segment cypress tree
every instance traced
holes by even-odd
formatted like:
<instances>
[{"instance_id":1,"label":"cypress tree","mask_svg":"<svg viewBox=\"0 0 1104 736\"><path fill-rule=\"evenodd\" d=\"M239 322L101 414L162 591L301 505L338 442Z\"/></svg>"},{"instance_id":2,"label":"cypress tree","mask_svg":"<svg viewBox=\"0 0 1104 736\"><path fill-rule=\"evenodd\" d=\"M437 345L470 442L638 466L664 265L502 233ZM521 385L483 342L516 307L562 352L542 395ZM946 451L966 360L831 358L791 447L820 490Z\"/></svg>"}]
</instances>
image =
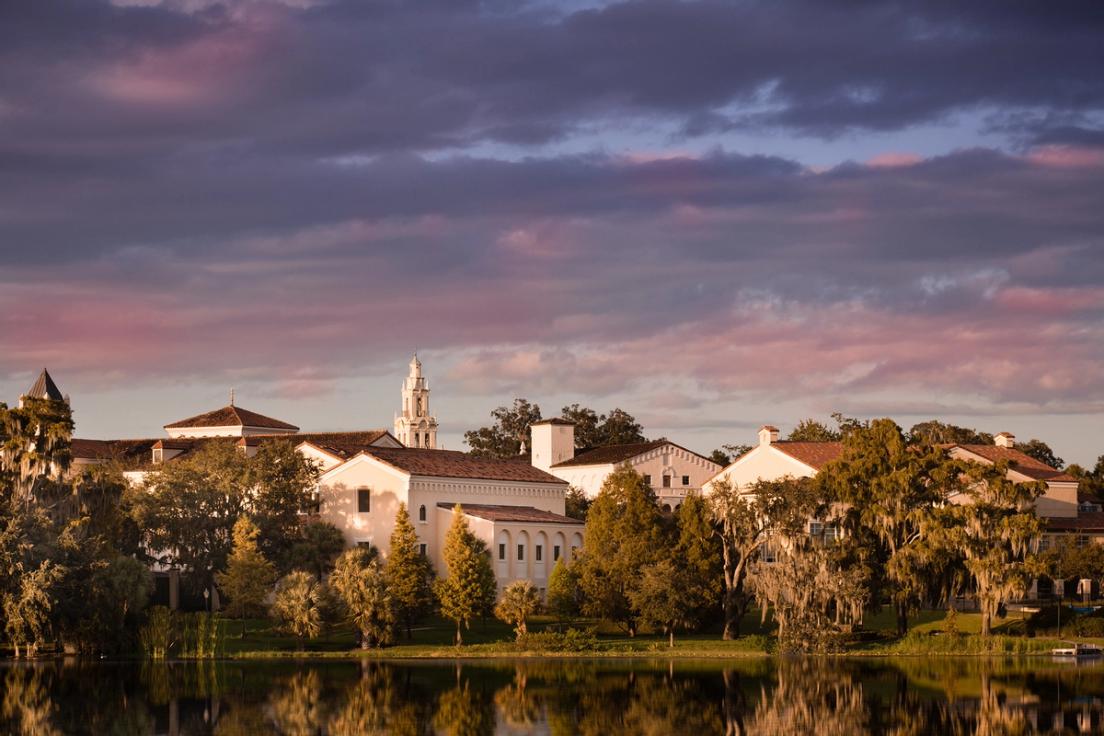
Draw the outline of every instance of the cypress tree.
<instances>
[{"instance_id":1,"label":"cypress tree","mask_svg":"<svg viewBox=\"0 0 1104 736\"><path fill-rule=\"evenodd\" d=\"M396 516L395 527L390 537L390 549L386 566L386 573L388 588L393 600L397 619L405 628L408 640L412 638L412 625L431 610L433 603L433 592L432 583L434 575L430 562L420 551L418 538L405 504L400 503Z\"/></svg>"},{"instance_id":2,"label":"cypress tree","mask_svg":"<svg viewBox=\"0 0 1104 736\"><path fill-rule=\"evenodd\" d=\"M464 515L461 507L458 503L453 510L453 521L447 534L443 554L447 568L448 577L437 581L434 587L443 616L456 622L456 645L462 644L461 627L470 628L471 619L490 610L495 602L497 587L486 544L472 533Z\"/></svg>"},{"instance_id":3,"label":"cypress tree","mask_svg":"<svg viewBox=\"0 0 1104 736\"><path fill-rule=\"evenodd\" d=\"M235 524L233 533L234 547L228 559L227 571L215 575L218 585L229 599L226 609L227 615L241 619L241 639L246 634L246 618L251 615L262 615L265 608L265 599L271 588L276 575L274 565L265 558L258 548L257 539L260 531L247 515L242 515Z\"/></svg>"}]
</instances>

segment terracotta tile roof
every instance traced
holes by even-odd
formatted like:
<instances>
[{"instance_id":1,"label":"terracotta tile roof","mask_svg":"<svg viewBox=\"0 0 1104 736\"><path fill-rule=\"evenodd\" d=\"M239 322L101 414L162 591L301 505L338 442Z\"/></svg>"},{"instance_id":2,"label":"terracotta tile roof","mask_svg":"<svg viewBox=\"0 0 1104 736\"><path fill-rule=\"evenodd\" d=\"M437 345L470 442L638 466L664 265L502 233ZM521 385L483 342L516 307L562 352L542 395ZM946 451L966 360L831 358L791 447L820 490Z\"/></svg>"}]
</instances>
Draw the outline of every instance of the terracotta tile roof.
<instances>
[{"instance_id":1,"label":"terracotta tile roof","mask_svg":"<svg viewBox=\"0 0 1104 736\"><path fill-rule=\"evenodd\" d=\"M463 512L468 515L495 522L547 523L576 525L581 527L585 524L580 520L527 506L518 506L479 504L460 504ZM456 504L445 502L441 502L436 505L441 509L452 510Z\"/></svg>"},{"instance_id":2,"label":"terracotta tile roof","mask_svg":"<svg viewBox=\"0 0 1104 736\"><path fill-rule=\"evenodd\" d=\"M248 441L256 440L260 442L276 440L290 440L295 444L302 442L307 442L326 452L341 458L347 459L368 448L383 439L390 436L394 441L399 442L385 429L347 432L309 433L298 433L293 435L273 436L258 436L247 438Z\"/></svg>"},{"instance_id":3,"label":"terracotta tile roof","mask_svg":"<svg viewBox=\"0 0 1104 736\"><path fill-rule=\"evenodd\" d=\"M561 480L529 464L475 456L463 452L420 448L393 448L371 447L365 449L364 453L414 475L461 478L549 483L567 485L566 481Z\"/></svg>"},{"instance_id":4,"label":"terracotta tile roof","mask_svg":"<svg viewBox=\"0 0 1104 736\"><path fill-rule=\"evenodd\" d=\"M624 462L644 453L657 449L666 445L671 445L711 462L709 459L674 443L665 438L661 438L650 442L613 445L582 451L573 458L554 465L555 468L596 465L617 464Z\"/></svg>"},{"instance_id":5,"label":"terracotta tile roof","mask_svg":"<svg viewBox=\"0 0 1104 736\"><path fill-rule=\"evenodd\" d=\"M165 425L166 429L198 427L210 427L239 426L270 429L299 430L294 425L235 406L231 405L186 419Z\"/></svg>"},{"instance_id":6,"label":"terracotta tile roof","mask_svg":"<svg viewBox=\"0 0 1104 736\"><path fill-rule=\"evenodd\" d=\"M1082 512L1077 517L1061 518L1051 517L1045 519L1047 532L1093 531L1104 531L1104 512Z\"/></svg>"},{"instance_id":7,"label":"terracotta tile roof","mask_svg":"<svg viewBox=\"0 0 1104 736\"><path fill-rule=\"evenodd\" d=\"M1011 469L1037 480L1076 482L1078 480L1068 474L1049 466L1017 449L984 444L955 444L948 447L959 447L993 462L1007 460Z\"/></svg>"},{"instance_id":8,"label":"terracotta tile roof","mask_svg":"<svg viewBox=\"0 0 1104 736\"><path fill-rule=\"evenodd\" d=\"M839 442L813 442L777 441L770 444L776 448L796 459L818 470L841 456L843 452L843 444Z\"/></svg>"},{"instance_id":9,"label":"terracotta tile roof","mask_svg":"<svg viewBox=\"0 0 1104 736\"><path fill-rule=\"evenodd\" d=\"M44 367L36 381L24 396L31 398L49 399L57 401L64 401L64 396L58 388L47 370Z\"/></svg>"},{"instance_id":10,"label":"terracotta tile roof","mask_svg":"<svg viewBox=\"0 0 1104 736\"><path fill-rule=\"evenodd\" d=\"M169 438L108 440L72 439L72 456L77 459L84 459L119 463L124 470L141 470L155 467L152 458L152 449L158 448L182 451L168 460L170 462L185 458L201 447L213 443L223 443L255 447L264 444L277 441L290 442L293 446L305 441L321 446L328 452L346 459L367 448L380 439L389 435L388 430L379 429L352 432L310 433L297 434L259 435L240 437Z\"/></svg>"}]
</instances>

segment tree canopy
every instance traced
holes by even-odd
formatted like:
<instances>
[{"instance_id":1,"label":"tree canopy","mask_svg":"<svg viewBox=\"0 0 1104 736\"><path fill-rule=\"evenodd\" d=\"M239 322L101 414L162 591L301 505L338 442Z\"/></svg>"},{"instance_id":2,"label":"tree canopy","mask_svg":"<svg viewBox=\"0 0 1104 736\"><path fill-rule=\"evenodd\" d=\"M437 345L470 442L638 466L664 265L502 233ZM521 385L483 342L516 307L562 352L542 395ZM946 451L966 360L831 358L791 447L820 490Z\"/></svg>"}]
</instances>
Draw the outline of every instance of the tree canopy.
<instances>
[{"instance_id":1,"label":"tree canopy","mask_svg":"<svg viewBox=\"0 0 1104 736\"><path fill-rule=\"evenodd\" d=\"M516 398L512 406L500 406L491 412L493 424L465 432L465 441L473 455L502 458L516 457L529 451L531 425L542 419L540 406L523 398ZM641 425L632 415L620 408L614 408L604 415L577 403L563 407L561 417L575 424L574 436L576 448L580 449L641 442L646 441Z\"/></svg>"}]
</instances>

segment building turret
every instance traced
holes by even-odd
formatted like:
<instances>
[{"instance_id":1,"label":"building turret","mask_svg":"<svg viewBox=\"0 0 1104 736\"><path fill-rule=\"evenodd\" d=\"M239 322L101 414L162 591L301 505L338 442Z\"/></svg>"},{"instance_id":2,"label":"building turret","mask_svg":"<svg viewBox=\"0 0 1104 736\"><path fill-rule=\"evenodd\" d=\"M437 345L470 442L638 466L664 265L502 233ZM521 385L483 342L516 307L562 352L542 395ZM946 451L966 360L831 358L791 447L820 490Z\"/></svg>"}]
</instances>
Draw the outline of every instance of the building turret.
<instances>
[{"instance_id":1,"label":"building turret","mask_svg":"<svg viewBox=\"0 0 1104 736\"><path fill-rule=\"evenodd\" d=\"M29 398L54 400L69 403L68 397L64 396L57 386L45 367L29 390L21 396L19 404L21 408L25 399Z\"/></svg>"},{"instance_id":2,"label":"building turret","mask_svg":"<svg viewBox=\"0 0 1104 736\"><path fill-rule=\"evenodd\" d=\"M415 353L409 365L409 372L402 385L402 413L395 416L394 427L396 438L408 447L418 447L435 449L437 445L436 440L438 425L436 418L430 415L428 383L422 372L422 364Z\"/></svg>"}]
</instances>

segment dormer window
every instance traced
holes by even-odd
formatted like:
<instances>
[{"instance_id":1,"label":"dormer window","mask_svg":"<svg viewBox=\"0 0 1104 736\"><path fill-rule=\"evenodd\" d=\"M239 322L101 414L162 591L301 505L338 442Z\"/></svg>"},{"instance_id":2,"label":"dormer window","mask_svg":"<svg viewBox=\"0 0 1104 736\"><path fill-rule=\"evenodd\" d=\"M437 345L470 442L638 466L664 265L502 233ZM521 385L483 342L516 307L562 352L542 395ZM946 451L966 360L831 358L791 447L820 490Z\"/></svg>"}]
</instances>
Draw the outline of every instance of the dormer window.
<instances>
[{"instance_id":1,"label":"dormer window","mask_svg":"<svg viewBox=\"0 0 1104 736\"><path fill-rule=\"evenodd\" d=\"M152 460L154 464L159 464L163 462L163 449L159 448L154 448L152 451Z\"/></svg>"}]
</instances>

